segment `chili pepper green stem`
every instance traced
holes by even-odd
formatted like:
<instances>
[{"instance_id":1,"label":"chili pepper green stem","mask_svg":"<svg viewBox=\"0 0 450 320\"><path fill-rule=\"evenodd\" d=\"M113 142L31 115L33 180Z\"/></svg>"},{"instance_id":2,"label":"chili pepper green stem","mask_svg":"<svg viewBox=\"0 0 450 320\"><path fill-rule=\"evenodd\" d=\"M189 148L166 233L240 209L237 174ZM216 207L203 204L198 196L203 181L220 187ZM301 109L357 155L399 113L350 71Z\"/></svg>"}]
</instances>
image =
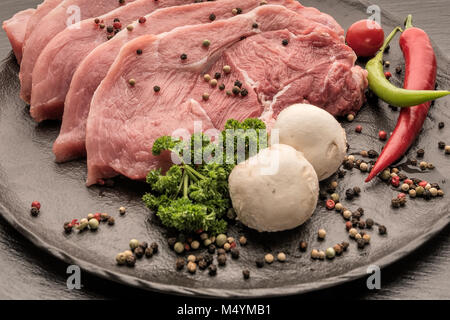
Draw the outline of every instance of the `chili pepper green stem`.
<instances>
[{"instance_id":1,"label":"chili pepper green stem","mask_svg":"<svg viewBox=\"0 0 450 320\"><path fill-rule=\"evenodd\" d=\"M412 16L411 14L409 15L408 16L405 22L405 28L407 29L413 27L412 22Z\"/></svg>"},{"instance_id":2,"label":"chili pepper green stem","mask_svg":"<svg viewBox=\"0 0 450 320\"><path fill-rule=\"evenodd\" d=\"M183 196L184 198L188 198L188 190L189 176L187 175L184 176L184 181Z\"/></svg>"},{"instance_id":3,"label":"chili pepper green stem","mask_svg":"<svg viewBox=\"0 0 450 320\"><path fill-rule=\"evenodd\" d=\"M396 87L385 78L383 67L383 57L384 51L398 31L402 31L401 27L396 27L386 39L378 54L366 63L366 69L368 72L368 80L370 89L381 99L393 106L400 107L409 107L414 106L446 96L450 94L450 91L418 90L409 90ZM412 18L408 17L406 24L407 26L411 25Z\"/></svg>"}]
</instances>

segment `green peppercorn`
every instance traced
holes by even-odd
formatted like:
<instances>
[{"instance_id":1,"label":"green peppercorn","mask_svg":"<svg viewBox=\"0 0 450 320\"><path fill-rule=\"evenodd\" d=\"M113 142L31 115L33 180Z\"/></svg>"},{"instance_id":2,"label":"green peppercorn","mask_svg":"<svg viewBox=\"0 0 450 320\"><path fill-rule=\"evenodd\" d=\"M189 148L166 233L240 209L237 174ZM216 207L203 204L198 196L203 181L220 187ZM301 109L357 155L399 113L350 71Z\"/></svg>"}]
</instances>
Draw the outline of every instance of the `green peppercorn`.
<instances>
[{"instance_id":1,"label":"green peppercorn","mask_svg":"<svg viewBox=\"0 0 450 320\"><path fill-rule=\"evenodd\" d=\"M247 243L247 238L245 236L241 236L239 239L239 242L241 246L245 246Z\"/></svg>"},{"instance_id":2,"label":"green peppercorn","mask_svg":"<svg viewBox=\"0 0 450 320\"><path fill-rule=\"evenodd\" d=\"M91 219L88 224L90 229L93 230L97 230L99 226L99 221L96 219Z\"/></svg>"},{"instance_id":3,"label":"green peppercorn","mask_svg":"<svg viewBox=\"0 0 450 320\"><path fill-rule=\"evenodd\" d=\"M272 254L266 254L264 258L266 263L271 264L274 260L274 258Z\"/></svg>"},{"instance_id":4,"label":"green peppercorn","mask_svg":"<svg viewBox=\"0 0 450 320\"><path fill-rule=\"evenodd\" d=\"M277 260L280 262L285 262L286 260L286 254L282 252L279 252L277 255Z\"/></svg>"},{"instance_id":5,"label":"green peppercorn","mask_svg":"<svg viewBox=\"0 0 450 320\"><path fill-rule=\"evenodd\" d=\"M332 193L330 197L335 203L339 202L339 194L335 193L334 193L333 194Z\"/></svg>"},{"instance_id":6,"label":"green peppercorn","mask_svg":"<svg viewBox=\"0 0 450 320\"><path fill-rule=\"evenodd\" d=\"M81 231L85 230L88 226L89 225L89 221L85 218L83 218L82 220L81 218L79 225L77 227L78 230Z\"/></svg>"},{"instance_id":7,"label":"green peppercorn","mask_svg":"<svg viewBox=\"0 0 450 320\"><path fill-rule=\"evenodd\" d=\"M189 272L189 273L194 274L196 272L197 266L195 262L189 262L188 261L187 268Z\"/></svg>"},{"instance_id":8,"label":"green peppercorn","mask_svg":"<svg viewBox=\"0 0 450 320\"><path fill-rule=\"evenodd\" d=\"M203 244L205 247L209 247L212 243L211 239L205 239L203 243Z\"/></svg>"},{"instance_id":9,"label":"green peppercorn","mask_svg":"<svg viewBox=\"0 0 450 320\"><path fill-rule=\"evenodd\" d=\"M326 253L326 257L329 259L334 259L334 258L336 254L335 250L334 249L330 247L330 248L327 249L325 255Z\"/></svg>"},{"instance_id":10,"label":"green peppercorn","mask_svg":"<svg viewBox=\"0 0 450 320\"><path fill-rule=\"evenodd\" d=\"M196 250L200 247L200 243L198 241L194 240L191 244L191 248L194 250Z\"/></svg>"},{"instance_id":11,"label":"green peppercorn","mask_svg":"<svg viewBox=\"0 0 450 320\"><path fill-rule=\"evenodd\" d=\"M129 246L131 250L133 250L137 248L138 246L139 248L139 241L136 239L131 239L129 243Z\"/></svg>"},{"instance_id":12,"label":"green peppercorn","mask_svg":"<svg viewBox=\"0 0 450 320\"><path fill-rule=\"evenodd\" d=\"M224 234L220 234L216 237L216 241L215 241L217 246L219 247L223 247L223 246L227 241L227 236Z\"/></svg>"},{"instance_id":13,"label":"green peppercorn","mask_svg":"<svg viewBox=\"0 0 450 320\"><path fill-rule=\"evenodd\" d=\"M174 251L179 254L183 253L185 248L184 247L183 243L179 242L176 242L174 246Z\"/></svg>"},{"instance_id":14,"label":"green peppercorn","mask_svg":"<svg viewBox=\"0 0 450 320\"><path fill-rule=\"evenodd\" d=\"M116 257L116 261L118 265L124 265L126 262L126 255L123 253L118 253Z\"/></svg>"},{"instance_id":15,"label":"green peppercorn","mask_svg":"<svg viewBox=\"0 0 450 320\"><path fill-rule=\"evenodd\" d=\"M225 74L229 74L231 71L231 67L229 65L225 65L223 68L223 70Z\"/></svg>"},{"instance_id":16,"label":"green peppercorn","mask_svg":"<svg viewBox=\"0 0 450 320\"><path fill-rule=\"evenodd\" d=\"M205 41L204 39L202 43L203 47L209 48L208 47L210 46L211 42L209 40L205 39Z\"/></svg>"}]
</instances>

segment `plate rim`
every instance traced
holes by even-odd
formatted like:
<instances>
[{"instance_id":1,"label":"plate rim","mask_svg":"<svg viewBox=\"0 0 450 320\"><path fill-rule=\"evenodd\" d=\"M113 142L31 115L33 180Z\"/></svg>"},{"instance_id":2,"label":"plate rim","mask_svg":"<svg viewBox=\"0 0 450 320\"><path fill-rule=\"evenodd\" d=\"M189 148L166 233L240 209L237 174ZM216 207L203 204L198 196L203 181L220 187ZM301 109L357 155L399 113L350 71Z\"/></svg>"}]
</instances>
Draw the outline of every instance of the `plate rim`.
<instances>
[{"instance_id":1,"label":"plate rim","mask_svg":"<svg viewBox=\"0 0 450 320\"><path fill-rule=\"evenodd\" d=\"M98 277L121 284L160 293L202 298L225 298L229 299L250 298L269 298L302 294L338 286L368 276L367 267L371 265L376 265L382 269L403 259L425 244L450 224L450 210L430 227L429 231L423 234L399 249L369 264L361 266L343 274L315 281L287 286L281 286L269 288L237 289L191 288L174 284L164 284L142 279L107 269L98 265L77 257L68 255L62 250L42 239L29 229L19 222L13 212L0 203L0 214L10 225L35 246L67 264L76 264L85 272ZM435 53L450 64L450 59L435 42L431 39ZM367 7L372 4L365 0L338 0L346 3ZM399 19L388 12L383 12L382 16L390 21L398 24Z\"/></svg>"}]
</instances>

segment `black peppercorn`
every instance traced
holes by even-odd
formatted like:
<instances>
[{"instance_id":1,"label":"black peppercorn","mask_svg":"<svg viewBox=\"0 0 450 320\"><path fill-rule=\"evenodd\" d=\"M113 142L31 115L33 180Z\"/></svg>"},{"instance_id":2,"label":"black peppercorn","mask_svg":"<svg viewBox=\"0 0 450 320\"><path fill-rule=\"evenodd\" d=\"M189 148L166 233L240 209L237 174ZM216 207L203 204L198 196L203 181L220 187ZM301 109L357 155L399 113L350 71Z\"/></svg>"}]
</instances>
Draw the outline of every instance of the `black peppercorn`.
<instances>
[{"instance_id":1,"label":"black peppercorn","mask_svg":"<svg viewBox=\"0 0 450 320\"><path fill-rule=\"evenodd\" d=\"M136 257L133 255L129 255L128 257L127 255L126 262L127 266L132 267L134 267L136 262Z\"/></svg>"},{"instance_id":2,"label":"black peppercorn","mask_svg":"<svg viewBox=\"0 0 450 320\"><path fill-rule=\"evenodd\" d=\"M373 150L369 150L368 153L369 158L377 158L379 155L377 151L376 153L376 151L372 149Z\"/></svg>"},{"instance_id":3,"label":"black peppercorn","mask_svg":"<svg viewBox=\"0 0 450 320\"><path fill-rule=\"evenodd\" d=\"M445 125L444 122L439 122L438 127L440 129L444 128Z\"/></svg>"},{"instance_id":4,"label":"black peppercorn","mask_svg":"<svg viewBox=\"0 0 450 320\"><path fill-rule=\"evenodd\" d=\"M417 157L422 158L424 155L425 151L423 149L419 149L418 151L417 149Z\"/></svg>"},{"instance_id":5,"label":"black peppercorn","mask_svg":"<svg viewBox=\"0 0 450 320\"><path fill-rule=\"evenodd\" d=\"M154 252L153 253L153 249L151 248L146 248L145 251L145 256L148 258L152 257Z\"/></svg>"},{"instance_id":6,"label":"black peppercorn","mask_svg":"<svg viewBox=\"0 0 450 320\"><path fill-rule=\"evenodd\" d=\"M301 241L299 245L299 247L300 251L305 252L307 249L308 245L306 241Z\"/></svg>"},{"instance_id":7,"label":"black peppercorn","mask_svg":"<svg viewBox=\"0 0 450 320\"><path fill-rule=\"evenodd\" d=\"M154 86L153 88L154 92L159 92L161 88L158 86Z\"/></svg>"},{"instance_id":8,"label":"black peppercorn","mask_svg":"<svg viewBox=\"0 0 450 320\"><path fill-rule=\"evenodd\" d=\"M150 246L150 247L153 251L155 253L159 252L158 251L158 244L155 242L153 242Z\"/></svg>"},{"instance_id":9,"label":"black peppercorn","mask_svg":"<svg viewBox=\"0 0 450 320\"><path fill-rule=\"evenodd\" d=\"M393 198L391 202L392 206L392 207L396 208L400 208L401 204L400 199L396 198L394 198L394 200Z\"/></svg>"},{"instance_id":10,"label":"black peppercorn","mask_svg":"<svg viewBox=\"0 0 450 320\"><path fill-rule=\"evenodd\" d=\"M185 261L184 258L178 258L176 261L176 269L179 270L183 269L185 265Z\"/></svg>"},{"instance_id":11,"label":"black peppercorn","mask_svg":"<svg viewBox=\"0 0 450 320\"><path fill-rule=\"evenodd\" d=\"M226 254L226 253L225 249L221 248L220 248L218 249L217 250L217 255Z\"/></svg>"},{"instance_id":12,"label":"black peppercorn","mask_svg":"<svg viewBox=\"0 0 450 320\"><path fill-rule=\"evenodd\" d=\"M232 248L231 251L231 255L233 259L238 259L240 255L240 251L236 248Z\"/></svg>"},{"instance_id":13,"label":"black peppercorn","mask_svg":"<svg viewBox=\"0 0 450 320\"><path fill-rule=\"evenodd\" d=\"M216 246L213 244L212 244L208 246L208 252L212 254L216 251Z\"/></svg>"},{"instance_id":14,"label":"black peppercorn","mask_svg":"<svg viewBox=\"0 0 450 320\"><path fill-rule=\"evenodd\" d=\"M355 194L354 190L352 189L347 189L345 193L347 201L348 200L352 200L354 198Z\"/></svg>"},{"instance_id":15,"label":"black peppercorn","mask_svg":"<svg viewBox=\"0 0 450 320\"><path fill-rule=\"evenodd\" d=\"M30 211L30 212L33 217L37 217L38 216L40 211L39 210L38 208L34 207L32 207Z\"/></svg>"},{"instance_id":16,"label":"black peppercorn","mask_svg":"<svg viewBox=\"0 0 450 320\"><path fill-rule=\"evenodd\" d=\"M264 266L265 262L263 258L258 258L255 262L257 267L260 268L262 268Z\"/></svg>"},{"instance_id":17,"label":"black peppercorn","mask_svg":"<svg viewBox=\"0 0 450 320\"><path fill-rule=\"evenodd\" d=\"M216 18L215 14L212 13L212 15L211 13L209 17L210 21L214 21Z\"/></svg>"},{"instance_id":18,"label":"black peppercorn","mask_svg":"<svg viewBox=\"0 0 450 320\"><path fill-rule=\"evenodd\" d=\"M319 198L322 200L326 200L328 197L327 193L325 191L321 190L320 190L319 194Z\"/></svg>"},{"instance_id":19,"label":"black peppercorn","mask_svg":"<svg viewBox=\"0 0 450 320\"><path fill-rule=\"evenodd\" d=\"M244 270L242 271L244 279L249 279L250 277L250 271L248 270Z\"/></svg>"},{"instance_id":20,"label":"black peppercorn","mask_svg":"<svg viewBox=\"0 0 450 320\"><path fill-rule=\"evenodd\" d=\"M240 93L242 97L244 97L248 95L248 90L244 88L243 88Z\"/></svg>"},{"instance_id":21,"label":"black peppercorn","mask_svg":"<svg viewBox=\"0 0 450 320\"><path fill-rule=\"evenodd\" d=\"M341 245L344 251L346 251L349 246L349 243L347 242L342 242Z\"/></svg>"},{"instance_id":22,"label":"black peppercorn","mask_svg":"<svg viewBox=\"0 0 450 320\"><path fill-rule=\"evenodd\" d=\"M139 55L141 55L143 53L142 49L137 49L136 53Z\"/></svg>"},{"instance_id":23,"label":"black peppercorn","mask_svg":"<svg viewBox=\"0 0 450 320\"><path fill-rule=\"evenodd\" d=\"M217 266L213 264L211 264L208 268L208 272L210 276L215 276L217 273Z\"/></svg>"},{"instance_id":24,"label":"black peppercorn","mask_svg":"<svg viewBox=\"0 0 450 320\"><path fill-rule=\"evenodd\" d=\"M187 58L187 54L184 53L180 55L180 59L182 60L186 60Z\"/></svg>"},{"instance_id":25,"label":"black peppercorn","mask_svg":"<svg viewBox=\"0 0 450 320\"><path fill-rule=\"evenodd\" d=\"M168 239L168 244L170 248L174 248L173 247L177 241L178 240L174 237L172 237Z\"/></svg>"},{"instance_id":26,"label":"black peppercorn","mask_svg":"<svg viewBox=\"0 0 450 320\"><path fill-rule=\"evenodd\" d=\"M365 247L366 243L367 242L363 239L361 238L357 240L357 245L359 249L363 249Z\"/></svg>"},{"instance_id":27,"label":"black peppercorn","mask_svg":"<svg viewBox=\"0 0 450 320\"><path fill-rule=\"evenodd\" d=\"M66 222L64 225L64 229L67 234L71 233L72 232L73 226L70 222Z\"/></svg>"},{"instance_id":28,"label":"black peppercorn","mask_svg":"<svg viewBox=\"0 0 450 320\"><path fill-rule=\"evenodd\" d=\"M223 255L219 255L217 259L219 266L224 266L226 264L227 258L225 254L221 254Z\"/></svg>"},{"instance_id":29,"label":"black peppercorn","mask_svg":"<svg viewBox=\"0 0 450 320\"><path fill-rule=\"evenodd\" d=\"M439 149L445 149L446 144L444 143L446 142L441 141L437 143L439 144L438 145Z\"/></svg>"},{"instance_id":30,"label":"black peppercorn","mask_svg":"<svg viewBox=\"0 0 450 320\"><path fill-rule=\"evenodd\" d=\"M385 226L381 225L378 227L379 234L382 235L386 234L387 232L387 228Z\"/></svg>"},{"instance_id":31,"label":"black peppercorn","mask_svg":"<svg viewBox=\"0 0 450 320\"><path fill-rule=\"evenodd\" d=\"M287 39L283 39L282 41L282 45L285 46L287 46L289 42Z\"/></svg>"},{"instance_id":32,"label":"black peppercorn","mask_svg":"<svg viewBox=\"0 0 450 320\"><path fill-rule=\"evenodd\" d=\"M208 265L209 265L213 262L213 258L212 256L208 254L204 254L203 258Z\"/></svg>"},{"instance_id":33,"label":"black peppercorn","mask_svg":"<svg viewBox=\"0 0 450 320\"><path fill-rule=\"evenodd\" d=\"M369 230L370 229L373 227L374 223L373 219L370 219L370 218L366 220L366 226Z\"/></svg>"},{"instance_id":34,"label":"black peppercorn","mask_svg":"<svg viewBox=\"0 0 450 320\"><path fill-rule=\"evenodd\" d=\"M223 91L225 89L225 85L223 84L222 83L219 87L219 90Z\"/></svg>"},{"instance_id":35,"label":"black peppercorn","mask_svg":"<svg viewBox=\"0 0 450 320\"><path fill-rule=\"evenodd\" d=\"M256 29L257 27L258 29L258 24L257 23L253 23L252 28Z\"/></svg>"},{"instance_id":36,"label":"black peppercorn","mask_svg":"<svg viewBox=\"0 0 450 320\"><path fill-rule=\"evenodd\" d=\"M234 86L236 86L240 88L242 87L242 83L238 80L237 79L234 83Z\"/></svg>"},{"instance_id":37,"label":"black peppercorn","mask_svg":"<svg viewBox=\"0 0 450 320\"><path fill-rule=\"evenodd\" d=\"M208 266L207 262L203 259L201 259L198 263L199 268L202 270L206 269Z\"/></svg>"},{"instance_id":38,"label":"black peppercorn","mask_svg":"<svg viewBox=\"0 0 450 320\"><path fill-rule=\"evenodd\" d=\"M344 168L348 170L352 170L354 166L354 165L353 161L348 160L344 162Z\"/></svg>"},{"instance_id":39,"label":"black peppercorn","mask_svg":"<svg viewBox=\"0 0 450 320\"><path fill-rule=\"evenodd\" d=\"M234 86L232 90L232 92L234 95L238 95L240 92L240 88L236 86Z\"/></svg>"},{"instance_id":40,"label":"black peppercorn","mask_svg":"<svg viewBox=\"0 0 450 320\"><path fill-rule=\"evenodd\" d=\"M365 229L366 225L365 221L364 220L360 220L358 224L358 227L361 229Z\"/></svg>"},{"instance_id":41,"label":"black peppercorn","mask_svg":"<svg viewBox=\"0 0 450 320\"><path fill-rule=\"evenodd\" d=\"M137 247L136 249L135 247L134 254L135 254L137 258L142 258L144 254L144 249L141 247Z\"/></svg>"},{"instance_id":42,"label":"black peppercorn","mask_svg":"<svg viewBox=\"0 0 450 320\"><path fill-rule=\"evenodd\" d=\"M338 177L341 178L345 177L346 172L343 170L339 169L338 172Z\"/></svg>"},{"instance_id":43,"label":"black peppercorn","mask_svg":"<svg viewBox=\"0 0 450 320\"><path fill-rule=\"evenodd\" d=\"M219 79L221 78L221 73L217 72L216 72L214 76L214 78L218 80Z\"/></svg>"},{"instance_id":44,"label":"black peppercorn","mask_svg":"<svg viewBox=\"0 0 450 320\"><path fill-rule=\"evenodd\" d=\"M399 66L396 67L396 72L397 74L401 74L402 72L402 68Z\"/></svg>"},{"instance_id":45,"label":"black peppercorn","mask_svg":"<svg viewBox=\"0 0 450 320\"><path fill-rule=\"evenodd\" d=\"M148 247L148 243L144 241L144 242L139 243L139 247L140 247L145 251Z\"/></svg>"},{"instance_id":46,"label":"black peppercorn","mask_svg":"<svg viewBox=\"0 0 450 320\"><path fill-rule=\"evenodd\" d=\"M423 198L428 201L431 200L432 196L430 191L429 190L425 190L423 194Z\"/></svg>"}]
</instances>

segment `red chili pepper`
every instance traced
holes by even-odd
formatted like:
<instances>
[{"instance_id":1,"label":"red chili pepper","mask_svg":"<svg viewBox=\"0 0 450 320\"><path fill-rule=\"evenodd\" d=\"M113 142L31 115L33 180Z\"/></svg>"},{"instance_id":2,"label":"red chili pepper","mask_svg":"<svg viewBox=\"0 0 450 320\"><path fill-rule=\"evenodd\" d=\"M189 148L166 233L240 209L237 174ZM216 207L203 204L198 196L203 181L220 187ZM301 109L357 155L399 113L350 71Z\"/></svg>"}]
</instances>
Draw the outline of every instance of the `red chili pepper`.
<instances>
[{"instance_id":1,"label":"red chili pepper","mask_svg":"<svg viewBox=\"0 0 450 320\"><path fill-rule=\"evenodd\" d=\"M436 57L429 38L423 29L412 27L410 14L407 20L406 25L406 29L402 34L400 38L400 46L403 52L405 59L405 79L404 88L415 90L434 90L435 86L437 67ZM428 102L420 105L401 109L396 127L369 175L365 181L368 182L403 155L413 143L420 132L432 102Z\"/></svg>"}]
</instances>

